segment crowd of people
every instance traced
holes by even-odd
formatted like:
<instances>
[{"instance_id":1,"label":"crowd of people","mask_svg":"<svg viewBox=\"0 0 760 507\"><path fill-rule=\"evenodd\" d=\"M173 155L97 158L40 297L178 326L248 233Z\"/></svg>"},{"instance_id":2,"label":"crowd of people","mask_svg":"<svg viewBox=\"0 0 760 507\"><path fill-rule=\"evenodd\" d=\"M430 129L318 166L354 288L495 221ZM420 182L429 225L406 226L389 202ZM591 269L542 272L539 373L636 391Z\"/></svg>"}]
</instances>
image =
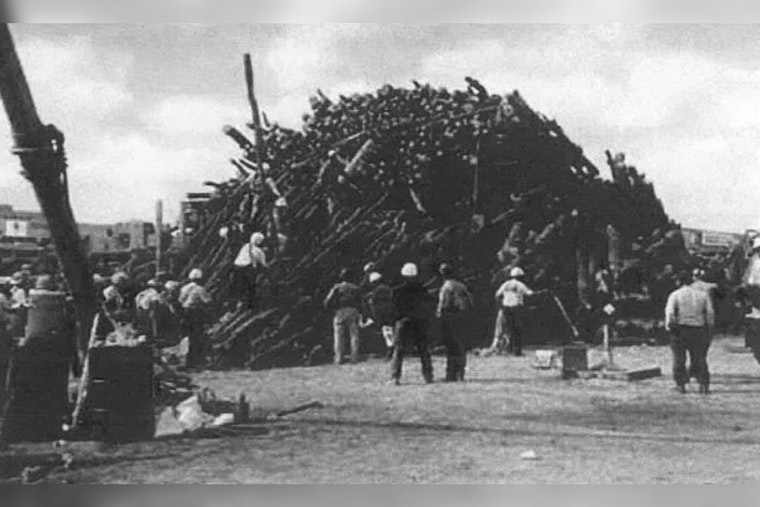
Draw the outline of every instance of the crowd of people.
<instances>
[{"instance_id":1,"label":"crowd of people","mask_svg":"<svg viewBox=\"0 0 760 507\"><path fill-rule=\"evenodd\" d=\"M399 386L405 353L414 350L420 356L423 381L433 382L433 371L431 357L431 323L437 322L441 344L446 350L445 382L464 381L467 354L466 337L468 319L472 318L473 299L467 287L457 279L454 269L449 264L441 264L439 272L441 283L437 299L419 281L417 266L413 263L406 263L400 271L401 281L386 282L386 277L371 263L365 267L364 281L355 284L348 270L342 270L340 282L333 286L324 302L324 307L333 313L334 345L334 360L336 364L360 361L361 329L372 326L383 337L388 348L391 365L389 382ZM672 374L678 392L685 393L690 379L696 379L701 394L710 393L710 374L707 358L716 327L716 305L723 297L718 283L707 281L710 277L704 268L667 269L652 289L658 313L664 318L664 327L669 334L673 359ZM523 280L525 274L520 267L512 267L508 279L499 285L494 294L498 304L493 340L484 353L522 355L526 313L526 299L552 293L546 289L534 291ZM614 324L613 314L620 294L615 278L605 269L597 273L593 302L585 302L587 310L601 309L592 323L577 338L588 340ZM747 344L760 363L760 324L760 310L759 291L749 286L748 303L737 300L736 304L755 309L748 316ZM753 253L760 258L760 239L755 242ZM582 326L576 313L574 323Z\"/></svg>"},{"instance_id":2,"label":"crowd of people","mask_svg":"<svg viewBox=\"0 0 760 507\"><path fill-rule=\"evenodd\" d=\"M177 280L164 271L147 280L132 280L125 272L117 272L107 281L96 275L96 284L100 298L100 310L93 325L93 333L96 339L104 339L111 333L123 326L130 326L138 336L143 336L158 348L176 346L184 337L188 337L189 347L186 360L186 368L196 368L206 366L206 330L209 320L212 299L203 286L203 272L198 269L192 269L185 280Z\"/></svg>"},{"instance_id":3,"label":"crowd of people","mask_svg":"<svg viewBox=\"0 0 760 507\"><path fill-rule=\"evenodd\" d=\"M99 306L90 334L91 340L105 340L113 332L129 328L134 336L144 336L146 341L159 348L177 346L184 337L188 338L189 347L186 362L188 369L206 366L206 331L209 321L212 299L203 286L203 273L196 268L190 272L186 280L179 280L165 272L160 272L151 278L140 276L131 277L123 271L117 271L107 278L99 274L93 275L94 286L97 293ZM9 356L13 340L24 337L28 329L28 315L31 304L30 293L35 290L44 290L67 295L68 302L73 303L61 276L43 273L33 274L31 265L24 265L21 270L13 274L8 285L0 287L0 327L3 364ZM69 310L72 322L76 322L73 306Z\"/></svg>"},{"instance_id":4,"label":"crowd of people","mask_svg":"<svg viewBox=\"0 0 760 507\"><path fill-rule=\"evenodd\" d=\"M441 284L436 297L420 282L417 264L405 263L400 272L400 280L386 279L371 262L364 267L364 280L360 283L354 283L350 272L346 268L341 272L340 281L332 287L324 301L324 308L333 313L334 349L334 363L359 362L362 344L361 329L371 327L384 338L391 364L390 383L400 385L404 355L413 350L420 356L423 380L427 383L434 381L431 354L431 324L437 322L441 344L445 347L446 363L445 382L464 381L467 353L467 334L475 303L470 290L457 278L455 269L447 263L439 265ZM518 266L510 271L509 279L499 286L494 295L499 304L493 342L487 353L521 356L526 297L544 295L547 291L532 291L522 280L524 272Z\"/></svg>"}]
</instances>

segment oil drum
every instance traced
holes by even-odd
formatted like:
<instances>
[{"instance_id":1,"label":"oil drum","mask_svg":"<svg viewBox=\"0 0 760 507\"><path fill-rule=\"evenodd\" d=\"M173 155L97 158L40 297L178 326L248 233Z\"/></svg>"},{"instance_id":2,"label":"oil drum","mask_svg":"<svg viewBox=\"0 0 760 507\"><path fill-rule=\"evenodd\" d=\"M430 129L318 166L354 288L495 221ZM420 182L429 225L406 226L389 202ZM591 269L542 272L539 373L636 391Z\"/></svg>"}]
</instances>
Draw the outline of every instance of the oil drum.
<instances>
[{"instance_id":1,"label":"oil drum","mask_svg":"<svg viewBox=\"0 0 760 507\"><path fill-rule=\"evenodd\" d=\"M8 441L46 441L60 438L63 424L69 412L68 399L68 384L70 367L75 354L75 327L66 309L65 294L58 292L31 290L25 336L13 349L8 368L2 435Z\"/></svg>"},{"instance_id":2,"label":"oil drum","mask_svg":"<svg viewBox=\"0 0 760 507\"><path fill-rule=\"evenodd\" d=\"M62 434L62 426L69 413L68 394L68 383L71 358L50 347L40 346L40 342L32 342L22 345L17 345L13 350L8 368L8 375L2 432L3 439L10 442L27 441L50 441L59 439Z\"/></svg>"},{"instance_id":3,"label":"oil drum","mask_svg":"<svg viewBox=\"0 0 760 507\"><path fill-rule=\"evenodd\" d=\"M153 360L151 347L146 345L138 346L104 346L91 348L88 353L89 381L85 415L85 423L95 438L110 441L121 442L151 439L155 432L155 419L153 397Z\"/></svg>"},{"instance_id":4,"label":"oil drum","mask_svg":"<svg viewBox=\"0 0 760 507\"><path fill-rule=\"evenodd\" d=\"M31 289L29 293L30 308L28 312L25 335L27 340L52 339L71 332L73 322L67 310L67 304L64 292Z\"/></svg>"}]
</instances>

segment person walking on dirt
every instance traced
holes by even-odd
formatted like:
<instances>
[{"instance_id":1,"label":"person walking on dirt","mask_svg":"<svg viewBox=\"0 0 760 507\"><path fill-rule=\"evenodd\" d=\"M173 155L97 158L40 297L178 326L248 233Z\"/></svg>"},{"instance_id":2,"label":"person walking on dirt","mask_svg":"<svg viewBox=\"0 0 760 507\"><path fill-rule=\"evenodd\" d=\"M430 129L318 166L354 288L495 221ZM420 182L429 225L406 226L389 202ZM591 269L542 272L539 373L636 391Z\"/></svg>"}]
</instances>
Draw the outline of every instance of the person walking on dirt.
<instances>
[{"instance_id":1,"label":"person walking on dirt","mask_svg":"<svg viewBox=\"0 0 760 507\"><path fill-rule=\"evenodd\" d=\"M417 349L421 359L422 375L425 383L433 383L433 370L431 357L428 348L429 343L427 326L429 317L428 310L429 296L426 289L418 280L418 270L416 264L408 263L403 266L401 273L404 280L402 284L394 290L393 297L396 316L391 374L391 382L399 386L402 372L402 365L405 348L413 344Z\"/></svg>"},{"instance_id":2,"label":"person walking on dirt","mask_svg":"<svg viewBox=\"0 0 760 507\"><path fill-rule=\"evenodd\" d=\"M324 301L324 308L334 311L333 323L334 343L334 364L341 364L345 362L346 342L348 337L350 344L350 359L353 364L359 362L359 350L360 346L359 327L361 316L362 300L360 288L355 284L350 282L350 271L345 268L340 271L340 281L332 287Z\"/></svg>"},{"instance_id":3,"label":"person walking on dirt","mask_svg":"<svg viewBox=\"0 0 760 507\"><path fill-rule=\"evenodd\" d=\"M384 340L388 349L388 357L391 356L393 349L393 326L395 322L395 310L393 302L393 294L392 290L388 285L384 283L382 275L377 272L373 272L368 275L368 292L366 298L366 303L367 313L372 319L374 324L379 326Z\"/></svg>"},{"instance_id":4,"label":"person walking on dirt","mask_svg":"<svg viewBox=\"0 0 760 507\"><path fill-rule=\"evenodd\" d=\"M518 267L514 267L510 272L510 279L503 283L496 292L495 297L501 304L497 319L494 340L490 351L497 353L507 350L518 356L522 356L522 321L524 313L524 296L530 296L535 293L523 283L524 271Z\"/></svg>"},{"instance_id":5,"label":"person walking on dirt","mask_svg":"<svg viewBox=\"0 0 760 507\"><path fill-rule=\"evenodd\" d=\"M449 264L442 264L438 270L444 281L439 293L436 315L441 321L441 336L446 349L447 362L445 380L448 382L464 380L466 365L466 344L462 335L465 331L468 317L473 305L473 298L464 284L454 279L454 270Z\"/></svg>"},{"instance_id":6,"label":"person walking on dirt","mask_svg":"<svg viewBox=\"0 0 760 507\"><path fill-rule=\"evenodd\" d=\"M202 270L196 268L190 271L188 276L189 282L182 287L179 294L179 302L183 310L186 328L189 339L189 350L186 364L188 368L195 368L203 365L206 345L206 338L205 327L208 317L209 309L212 299L201 283L203 276Z\"/></svg>"},{"instance_id":7,"label":"person walking on dirt","mask_svg":"<svg viewBox=\"0 0 760 507\"><path fill-rule=\"evenodd\" d=\"M673 356L673 375L678 391L682 393L686 392L685 386L689 379L686 367L686 354L689 354L691 365L699 383L699 392L706 395L709 391L710 376L707 361L707 356L715 320L713 305L708 294L692 284L692 274L685 270L679 276L680 287L671 293L668 298L665 309L665 322L666 328L672 335L671 345Z\"/></svg>"}]
</instances>

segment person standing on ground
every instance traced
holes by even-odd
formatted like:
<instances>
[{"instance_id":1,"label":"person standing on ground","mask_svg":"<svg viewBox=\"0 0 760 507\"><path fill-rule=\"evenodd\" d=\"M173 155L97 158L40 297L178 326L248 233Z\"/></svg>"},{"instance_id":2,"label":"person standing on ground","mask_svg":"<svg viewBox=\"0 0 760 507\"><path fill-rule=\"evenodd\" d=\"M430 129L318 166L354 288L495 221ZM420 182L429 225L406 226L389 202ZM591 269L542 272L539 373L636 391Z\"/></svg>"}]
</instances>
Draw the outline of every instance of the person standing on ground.
<instances>
[{"instance_id":1,"label":"person standing on ground","mask_svg":"<svg viewBox=\"0 0 760 507\"><path fill-rule=\"evenodd\" d=\"M29 297L28 293L30 288L29 279L23 272L20 271L13 274L11 281L11 285L8 310L10 323L9 330L12 337L19 337L23 336L27 320L27 314L29 306Z\"/></svg>"},{"instance_id":2,"label":"person standing on ground","mask_svg":"<svg viewBox=\"0 0 760 507\"><path fill-rule=\"evenodd\" d=\"M212 299L201 283L203 276L202 270L196 268L190 271L188 276L189 282L180 289L179 302L183 310L189 341L189 349L187 363L188 369L203 366L206 343L205 327L208 317L209 309Z\"/></svg>"},{"instance_id":3,"label":"person standing on ground","mask_svg":"<svg viewBox=\"0 0 760 507\"><path fill-rule=\"evenodd\" d=\"M250 237L250 241L241 247L233 265L231 281L231 287L234 297L237 298L239 308L244 306L251 310L256 309L257 289L257 280L258 276L262 270L268 268L265 252L261 247L265 240L265 236L260 232L254 232Z\"/></svg>"},{"instance_id":4,"label":"person standing on ground","mask_svg":"<svg viewBox=\"0 0 760 507\"><path fill-rule=\"evenodd\" d=\"M405 347L414 344L420 355L423 379L427 383L433 383L433 367L428 345L427 325L429 316L427 307L430 298L425 288L418 280L418 273L417 266L412 263L407 263L402 267L401 274L404 279L403 283L394 290L393 297L396 316L392 362L391 381L396 385L400 385L404 352Z\"/></svg>"},{"instance_id":5,"label":"person standing on ground","mask_svg":"<svg viewBox=\"0 0 760 507\"><path fill-rule=\"evenodd\" d=\"M468 316L473 306L473 298L464 284L454 279L454 270L449 264L442 264L438 270L444 281L439 293L439 299L436 314L441 323L441 331L443 342L446 348L447 359L445 380L449 382L454 381L463 381L466 367L466 346L462 334L465 333Z\"/></svg>"},{"instance_id":6,"label":"person standing on ground","mask_svg":"<svg viewBox=\"0 0 760 507\"><path fill-rule=\"evenodd\" d=\"M151 319L151 310L158 301L160 294L161 284L155 279L150 279L146 282L144 290L139 292L135 298L135 322L138 333L146 336L148 340L152 342L156 338L153 332L153 327Z\"/></svg>"},{"instance_id":7,"label":"person standing on ground","mask_svg":"<svg viewBox=\"0 0 760 507\"><path fill-rule=\"evenodd\" d=\"M128 322L132 320L127 294L129 283L129 278L127 274L122 272L112 274L111 283L103 292L103 307L108 317L117 322Z\"/></svg>"},{"instance_id":8,"label":"person standing on ground","mask_svg":"<svg viewBox=\"0 0 760 507\"><path fill-rule=\"evenodd\" d=\"M700 385L699 392L706 395L709 391L710 376L707 361L707 354L710 344L714 323L714 310L709 295L704 291L694 286L691 274L685 270L679 277L680 287L671 293L668 298L665 309L665 322L666 328L672 335L671 343L673 355L673 377L679 392L686 393L685 386L689 379L686 367L686 355L688 351L693 370Z\"/></svg>"},{"instance_id":9,"label":"person standing on ground","mask_svg":"<svg viewBox=\"0 0 760 507\"><path fill-rule=\"evenodd\" d=\"M379 327L388 350L388 357L391 357L393 350L393 326L395 322L395 311L393 303L393 294L392 290L388 285L384 283L382 275L377 272L373 272L368 275L368 291L366 299L367 314L371 317L375 324Z\"/></svg>"},{"instance_id":10,"label":"person standing on ground","mask_svg":"<svg viewBox=\"0 0 760 507\"><path fill-rule=\"evenodd\" d=\"M182 307L179 302L179 295L180 287L179 282L173 281L167 281L164 285L164 289L159 295L155 304L151 306L150 315L150 319L157 348L177 345L182 340L182 328L183 314Z\"/></svg>"},{"instance_id":11,"label":"person standing on ground","mask_svg":"<svg viewBox=\"0 0 760 507\"><path fill-rule=\"evenodd\" d=\"M324 301L324 306L327 310L334 311L333 323L334 339L334 364L341 364L345 361L346 338L350 336L350 356L352 364L359 362L359 325L361 317L360 310L362 306L362 297L360 288L355 284L350 282L350 271L345 268L341 270L339 283L333 286Z\"/></svg>"},{"instance_id":12,"label":"person standing on ground","mask_svg":"<svg viewBox=\"0 0 760 507\"><path fill-rule=\"evenodd\" d=\"M534 295L534 292L523 283L524 271L518 267L513 267L510 272L510 279L503 283L496 292L495 297L502 304L497 317L496 334L492 347L492 351L499 351L505 348L516 356L522 356L522 328L525 304L524 297Z\"/></svg>"}]
</instances>

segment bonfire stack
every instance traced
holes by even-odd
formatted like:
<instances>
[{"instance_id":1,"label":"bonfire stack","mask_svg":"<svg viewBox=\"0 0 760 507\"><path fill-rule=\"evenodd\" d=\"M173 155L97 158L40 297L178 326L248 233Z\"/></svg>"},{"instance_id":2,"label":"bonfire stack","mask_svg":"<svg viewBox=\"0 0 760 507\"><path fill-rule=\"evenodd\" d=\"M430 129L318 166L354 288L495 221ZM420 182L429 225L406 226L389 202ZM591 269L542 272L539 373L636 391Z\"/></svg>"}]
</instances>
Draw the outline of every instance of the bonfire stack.
<instances>
[{"instance_id":1,"label":"bonfire stack","mask_svg":"<svg viewBox=\"0 0 760 507\"><path fill-rule=\"evenodd\" d=\"M363 264L372 261L391 280L405 261L418 262L424 280L434 291L436 266L441 262L453 263L475 294L479 317L471 334L471 345L483 345L492 330L493 288L504 268L518 264L527 272L527 281L537 288L551 287L570 309L577 303L578 251L595 259L595 244L611 222L625 239L668 227L668 217L642 177L626 186L599 178L599 172L556 123L531 110L517 91L505 96L489 94L479 82L467 77L467 90L450 91L416 83L409 90L385 85L375 93L341 96L335 101L318 92L299 132L263 122L263 145L258 151L242 132L228 126L224 131L243 149L242 157L232 160L239 176L223 183L208 183L216 188L201 230L197 232L187 250L185 271L197 266L210 274L209 289L219 302L227 300L229 268L235 255L252 231L269 231L268 255L276 260L270 270L261 276L262 298L257 312L220 309L220 321L211 331L215 349L226 361L256 367L307 363L325 359L331 349L329 317L320 306L342 267L352 268L358 282ZM287 202L276 228L272 206L278 196ZM256 174L270 175L270 184L257 185Z\"/></svg>"}]
</instances>

